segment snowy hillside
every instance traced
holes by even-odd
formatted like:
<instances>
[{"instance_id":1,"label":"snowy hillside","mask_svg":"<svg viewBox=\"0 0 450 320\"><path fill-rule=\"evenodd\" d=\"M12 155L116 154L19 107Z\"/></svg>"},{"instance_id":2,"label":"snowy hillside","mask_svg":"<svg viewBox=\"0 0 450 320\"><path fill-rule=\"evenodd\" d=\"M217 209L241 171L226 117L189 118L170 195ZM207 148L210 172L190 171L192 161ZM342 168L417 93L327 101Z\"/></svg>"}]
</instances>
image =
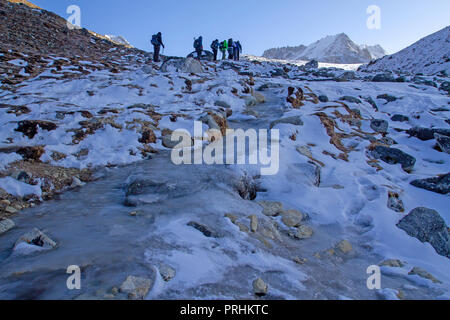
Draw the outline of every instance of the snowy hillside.
<instances>
[{"instance_id":1,"label":"snowy hillside","mask_svg":"<svg viewBox=\"0 0 450 320\"><path fill-rule=\"evenodd\" d=\"M272 59L293 60L316 60L320 62L347 64L365 63L383 56L387 54L382 47L378 45L372 46L363 45L361 46L354 43L346 34L342 33L334 36L328 36L308 46L290 47L274 49L270 49L264 52L263 57Z\"/></svg>"},{"instance_id":2,"label":"snowy hillside","mask_svg":"<svg viewBox=\"0 0 450 320\"><path fill-rule=\"evenodd\" d=\"M105 35L106 38L117 44L120 44L125 46L132 47L132 46L125 38L121 36L109 35Z\"/></svg>"},{"instance_id":3,"label":"snowy hillside","mask_svg":"<svg viewBox=\"0 0 450 320\"><path fill-rule=\"evenodd\" d=\"M409 47L395 54L383 58L361 68L362 71L393 71L401 73L417 74L420 73L430 75L440 73L444 71L450 75L450 26L441 30L420 40Z\"/></svg>"}]
</instances>

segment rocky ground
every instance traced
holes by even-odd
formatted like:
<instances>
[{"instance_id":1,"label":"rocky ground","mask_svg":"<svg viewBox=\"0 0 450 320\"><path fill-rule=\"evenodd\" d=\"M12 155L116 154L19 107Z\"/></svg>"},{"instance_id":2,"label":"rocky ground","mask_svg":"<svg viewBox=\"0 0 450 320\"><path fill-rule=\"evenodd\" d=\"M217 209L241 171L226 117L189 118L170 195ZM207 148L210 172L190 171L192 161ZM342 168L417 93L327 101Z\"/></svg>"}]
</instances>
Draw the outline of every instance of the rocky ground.
<instances>
[{"instance_id":1,"label":"rocky ground","mask_svg":"<svg viewBox=\"0 0 450 320\"><path fill-rule=\"evenodd\" d=\"M38 41L23 48L7 37L10 29L2 30L1 62L2 78L0 113L0 217L0 250L0 298L177 299L181 298L382 299L449 298L450 239L448 225L450 107L448 77L348 71L334 67L320 68L314 61L304 66L247 57L241 62L198 62L192 59L172 58L156 65L148 54L111 43L82 30L69 35L54 30L64 30L60 20L44 11L1 2L0 19L13 8L29 20L48 21L51 40L46 48L39 38L28 40L26 31L15 30L23 41ZM217 129L225 134L227 128L279 129L280 133L280 172L273 176L260 176L259 165L174 166L168 153L176 144L169 138L174 129L186 129L196 141L194 120L203 121L203 130ZM82 292L74 293L61 289L67 266L75 263L83 268L85 284ZM371 292L366 288L366 268L374 264L380 265L385 281L382 290ZM68 51L57 41L72 36L79 42L93 44L84 51Z\"/></svg>"}]
</instances>

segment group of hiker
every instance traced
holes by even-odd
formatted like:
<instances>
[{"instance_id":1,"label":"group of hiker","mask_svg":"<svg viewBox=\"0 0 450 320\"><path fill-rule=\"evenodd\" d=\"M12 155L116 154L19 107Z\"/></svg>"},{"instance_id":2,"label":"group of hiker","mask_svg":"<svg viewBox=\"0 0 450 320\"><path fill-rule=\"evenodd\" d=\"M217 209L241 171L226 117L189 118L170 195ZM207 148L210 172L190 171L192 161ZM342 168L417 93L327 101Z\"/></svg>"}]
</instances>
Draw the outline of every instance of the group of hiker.
<instances>
[{"instance_id":1,"label":"group of hiker","mask_svg":"<svg viewBox=\"0 0 450 320\"><path fill-rule=\"evenodd\" d=\"M219 50L222 54L222 60L226 60L228 52L228 59L238 61L240 60L240 55L242 52L242 46L239 41L234 41L230 38L229 40L225 40L221 42L217 39L212 42L211 47L214 57L214 61L217 61ZM153 58L154 62L160 62L160 53L161 47L165 48L163 43L162 36L161 32L160 32L152 36L151 43L154 48L154 54ZM197 59L200 60L203 52L203 37L201 36L198 38L194 39L194 48L197 55Z\"/></svg>"},{"instance_id":2,"label":"group of hiker","mask_svg":"<svg viewBox=\"0 0 450 320\"><path fill-rule=\"evenodd\" d=\"M226 60L226 55L228 52L228 59L238 61L240 60L240 55L242 52L242 46L239 41L234 41L230 37L229 41L225 40L219 43L219 40L217 39L212 42L211 47L212 50L214 55L214 61L218 61L217 60L218 51L220 50L222 54L222 60Z\"/></svg>"}]
</instances>

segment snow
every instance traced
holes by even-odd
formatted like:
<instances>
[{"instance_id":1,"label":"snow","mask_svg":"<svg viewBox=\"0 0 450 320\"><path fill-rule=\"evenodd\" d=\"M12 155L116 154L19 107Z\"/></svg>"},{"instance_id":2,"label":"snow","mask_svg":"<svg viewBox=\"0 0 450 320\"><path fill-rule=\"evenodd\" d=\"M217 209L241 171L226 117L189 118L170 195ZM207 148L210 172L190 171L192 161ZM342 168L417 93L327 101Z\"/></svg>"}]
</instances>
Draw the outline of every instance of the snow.
<instances>
[{"instance_id":1,"label":"snow","mask_svg":"<svg viewBox=\"0 0 450 320\"><path fill-rule=\"evenodd\" d=\"M374 63L363 67L362 71L376 72L379 71L393 71L401 73L433 75L445 71L448 75L450 72L450 26L447 27L425 38L420 40L409 47L397 53L378 60Z\"/></svg>"},{"instance_id":2,"label":"snow","mask_svg":"<svg viewBox=\"0 0 450 320\"><path fill-rule=\"evenodd\" d=\"M42 192L40 186L40 185L33 186L16 180L11 177L7 177L5 178L1 178L0 181L0 188L4 189L7 192L15 196L22 197L30 195L34 195L41 196Z\"/></svg>"}]
</instances>

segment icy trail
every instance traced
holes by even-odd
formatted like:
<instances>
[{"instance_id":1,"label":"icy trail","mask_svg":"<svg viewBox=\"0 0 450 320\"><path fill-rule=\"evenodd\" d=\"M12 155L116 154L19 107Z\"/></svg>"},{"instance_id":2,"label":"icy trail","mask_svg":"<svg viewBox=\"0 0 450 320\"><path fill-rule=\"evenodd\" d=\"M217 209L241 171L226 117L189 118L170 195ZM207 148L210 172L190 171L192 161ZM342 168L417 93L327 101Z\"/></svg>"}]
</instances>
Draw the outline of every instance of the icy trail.
<instances>
[{"instance_id":1,"label":"icy trail","mask_svg":"<svg viewBox=\"0 0 450 320\"><path fill-rule=\"evenodd\" d=\"M163 152L152 159L114 169L104 169L97 173L98 180L80 189L63 194L57 200L49 201L38 207L24 211L15 221L18 227L3 235L0 244L0 299L107 299L115 297L111 294L112 288L117 287L130 275L150 278L154 284L147 299L253 299L252 281L260 277L269 285L268 299L374 299L388 297L391 291L371 291L366 288L367 267L378 263L384 258L370 252L368 244L372 239L351 227L336 223L318 224L313 217L309 222L316 232L311 239L300 241L291 239L285 230L280 230L280 239L268 246L250 233L241 232L224 214L232 212L245 222L249 215L257 214L260 225L271 225L271 219L260 214L261 208L256 202L243 200L234 189L234 183L239 177L236 169L226 166L175 166L171 164L168 152ZM59 242L56 250L25 256L12 252L11 247L20 236L35 227L40 229ZM432 299L444 293L425 282L395 274L383 276L383 288L395 288L407 292L409 298ZM267 128L271 119L280 117L282 100L273 89L267 96L268 102L257 107L258 120L229 122L235 128ZM141 196L142 202L136 209L124 206L126 184L134 178L166 185L168 189L151 189ZM66 285L66 269L70 264L82 267L82 291L68 291ZM333 247L342 239L350 240L354 248L349 255L326 255L325 251ZM165 265L177 270L175 278L169 282L162 280L159 270ZM189 225L192 221L208 227L214 236L208 237ZM303 265L295 264L292 259L297 256L308 260Z\"/></svg>"}]
</instances>

